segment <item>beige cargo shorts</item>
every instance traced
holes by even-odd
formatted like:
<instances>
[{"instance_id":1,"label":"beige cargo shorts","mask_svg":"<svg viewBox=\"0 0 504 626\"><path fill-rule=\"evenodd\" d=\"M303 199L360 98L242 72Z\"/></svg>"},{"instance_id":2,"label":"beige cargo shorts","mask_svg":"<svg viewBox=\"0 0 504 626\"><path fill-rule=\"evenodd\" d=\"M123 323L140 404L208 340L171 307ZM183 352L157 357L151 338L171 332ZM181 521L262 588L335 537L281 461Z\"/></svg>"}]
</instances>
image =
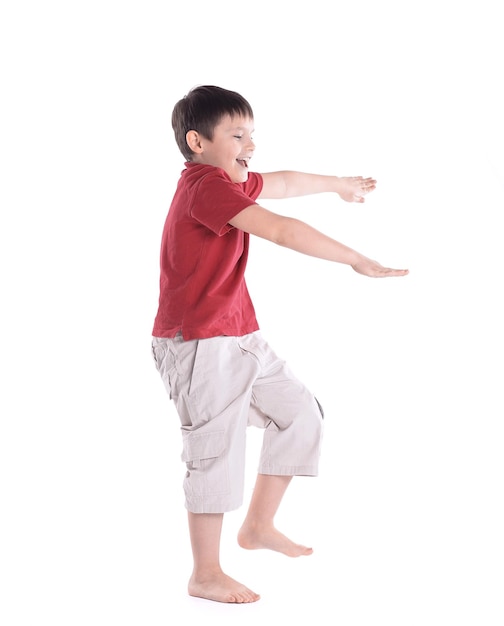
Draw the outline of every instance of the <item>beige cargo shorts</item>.
<instances>
[{"instance_id":1,"label":"beige cargo shorts","mask_svg":"<svg viewBox=\"0 0 504 626\"><path fill-rule=\"evenodd\" d=\"M275 354L258 331L241 337L222 336L205 339L184 341L181 334L172 339L152 338L152 349L155 363L180 418L183 444L182 459L188 468L183 483L186 509L194 513L223 513L240 507L243 502L245 473L246 433L247 426L251 425L264 429L258 474L317 476L323 428L323 411L315 396L293 375L286 363Z\"/></svg>"}]
</instances>

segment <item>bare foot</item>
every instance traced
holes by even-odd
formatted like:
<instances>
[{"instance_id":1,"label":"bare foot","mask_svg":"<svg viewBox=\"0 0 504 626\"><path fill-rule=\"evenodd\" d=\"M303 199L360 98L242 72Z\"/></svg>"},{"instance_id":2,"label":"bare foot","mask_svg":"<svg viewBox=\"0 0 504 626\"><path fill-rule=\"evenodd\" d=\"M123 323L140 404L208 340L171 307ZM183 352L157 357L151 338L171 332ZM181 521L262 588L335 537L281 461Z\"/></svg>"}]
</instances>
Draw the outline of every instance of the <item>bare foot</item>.
<instances>
[{"instance_id":1,"label":"bare foot","mask_svg":"<svg viewBox=\"0 0 504 626\"><path fill-rule=\"evenodd\" d=\"M242 548L251 550L256 549L270 549L284 554L291 557L296 557L306 555L312 555L313 549L294 542L273 527L259 528L244 524L238 534L238 543Z\"/></svg>"},{"instance_id":2,"label":"bare foot","mask_svg":"<svg viewBox=\"0 0 504 626\"><path fill-rule=\"evenodd\" d=\"M223 603L250 603L259 600L260 596L246 587L222 572L214 572L203 577L198 577L193 574L188 585L188 591L189 595Z\"/></svg>"}]
</instances>

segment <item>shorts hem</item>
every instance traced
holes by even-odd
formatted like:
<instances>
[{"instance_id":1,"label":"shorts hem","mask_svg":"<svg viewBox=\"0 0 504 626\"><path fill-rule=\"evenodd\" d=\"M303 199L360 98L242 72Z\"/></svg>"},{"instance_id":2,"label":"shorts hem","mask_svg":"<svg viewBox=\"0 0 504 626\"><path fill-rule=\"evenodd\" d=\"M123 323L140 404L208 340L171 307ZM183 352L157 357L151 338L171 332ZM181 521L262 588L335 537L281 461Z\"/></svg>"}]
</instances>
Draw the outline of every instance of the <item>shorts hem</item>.
<instances>
[{"instance_id":1,"label":"shorts hem","mask_svg":"<svg viewBox=\"0 0 504 626\"><path fill-rule=\"evenodd\" d=\"M239 509L243 503L242 501L238 502L216 501L210 502L207 500L202 500L197 502L191 501L186 501L185 507L189 512L197 514L217 514L230 512Z\"/></svg>"},{"instance_id":2,"label":"shorts hem","mask_svg":"<svg viewBox=\"0 0 504 626\"><path fill-rule=\"evenodd\" d=\"M311 476L315 477L318 476L318 467L310 466L283 466L279 467L265 466L260 466L258 470L259 474L269 475L288 476Z\"/></svg>"}]
</instances>

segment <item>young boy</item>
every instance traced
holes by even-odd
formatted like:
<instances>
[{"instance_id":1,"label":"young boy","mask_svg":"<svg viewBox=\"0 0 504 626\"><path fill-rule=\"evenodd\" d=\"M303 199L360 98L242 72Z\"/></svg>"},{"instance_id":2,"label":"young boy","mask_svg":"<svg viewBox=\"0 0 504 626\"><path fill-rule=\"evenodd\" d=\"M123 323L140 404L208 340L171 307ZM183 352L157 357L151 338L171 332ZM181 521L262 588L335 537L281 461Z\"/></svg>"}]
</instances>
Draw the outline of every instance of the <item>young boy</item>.
<instances>
[{"instance_id":1,"label":"young boy","mask_svg":"<svg viewBox=\"0 0 504 626\"><path fill-rule=\"evenodd\" d=\"M187 466L184 488L194 565L187 589L190 595L221 602L242 603L258 601L259 595L223 572L219 558L223 514L242 505L244 482L245 432L249 423L265 429L257 479L247 514L238 536L239 546L248 549L268 548L292 557L312 554L312 549L294 542L274 528L274 516L293 475L317 476L324 413L316 399L263 340L244 278L250 234L305 254L348 265L357 272L371 277L404 276L409 272L384 267L318 231L303 222L271 212L256 202L265 198L276 199L333 191L347 202L364 202L365 195L375 189L376 182L373 178L325 176L284 170L261 174L248 170L254 151L254 120L251 105L238 93L213 86L200 86L191 91L173 107L172 123L177 143L186 161L163 229L160 262L161 266L159 306L153 329L153 352L156 365L180 417L183 442L182 459Z\"/></svg>"}]
</instances>

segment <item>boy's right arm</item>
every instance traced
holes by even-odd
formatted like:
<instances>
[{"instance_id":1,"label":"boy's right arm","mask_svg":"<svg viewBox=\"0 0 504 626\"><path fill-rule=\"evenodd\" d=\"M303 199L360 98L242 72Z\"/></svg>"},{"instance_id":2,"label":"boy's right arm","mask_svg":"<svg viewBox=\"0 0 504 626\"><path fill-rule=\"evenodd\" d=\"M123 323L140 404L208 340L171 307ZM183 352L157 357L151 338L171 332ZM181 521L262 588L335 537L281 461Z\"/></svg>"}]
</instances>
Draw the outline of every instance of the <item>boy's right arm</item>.
<instances>
[{"instance_id":1,"label":"boy's right arm","mask_svg":"<svg viewBox=\"0 0 504 626\"><path fill-rule=\"evenodd\" d=\"M259 198L278 199L325 193L337 193L343 201L363 203L366 195L376 188L376 180L370 177L365 178L361 176L342 177L314 174L295 171L279 171L275 172L262 173L263 185Z\"/></svg>"},{"instance_id":2,"label":"boy's right arm","mask_svg":"<svg viewBox=\"0 0 504 626\"><path fill-rule=\"evenodd\" d=\"M307 224L297 219L277 214L257 205L251 205L239 213L229 221L231 225L239 229L270 241L276 244L313 257L349 265L358 273L372 277L380 277L403 276L408 274L408 270L398 270L385 267L326 235Z\"/></svg>"}]
</instances>

